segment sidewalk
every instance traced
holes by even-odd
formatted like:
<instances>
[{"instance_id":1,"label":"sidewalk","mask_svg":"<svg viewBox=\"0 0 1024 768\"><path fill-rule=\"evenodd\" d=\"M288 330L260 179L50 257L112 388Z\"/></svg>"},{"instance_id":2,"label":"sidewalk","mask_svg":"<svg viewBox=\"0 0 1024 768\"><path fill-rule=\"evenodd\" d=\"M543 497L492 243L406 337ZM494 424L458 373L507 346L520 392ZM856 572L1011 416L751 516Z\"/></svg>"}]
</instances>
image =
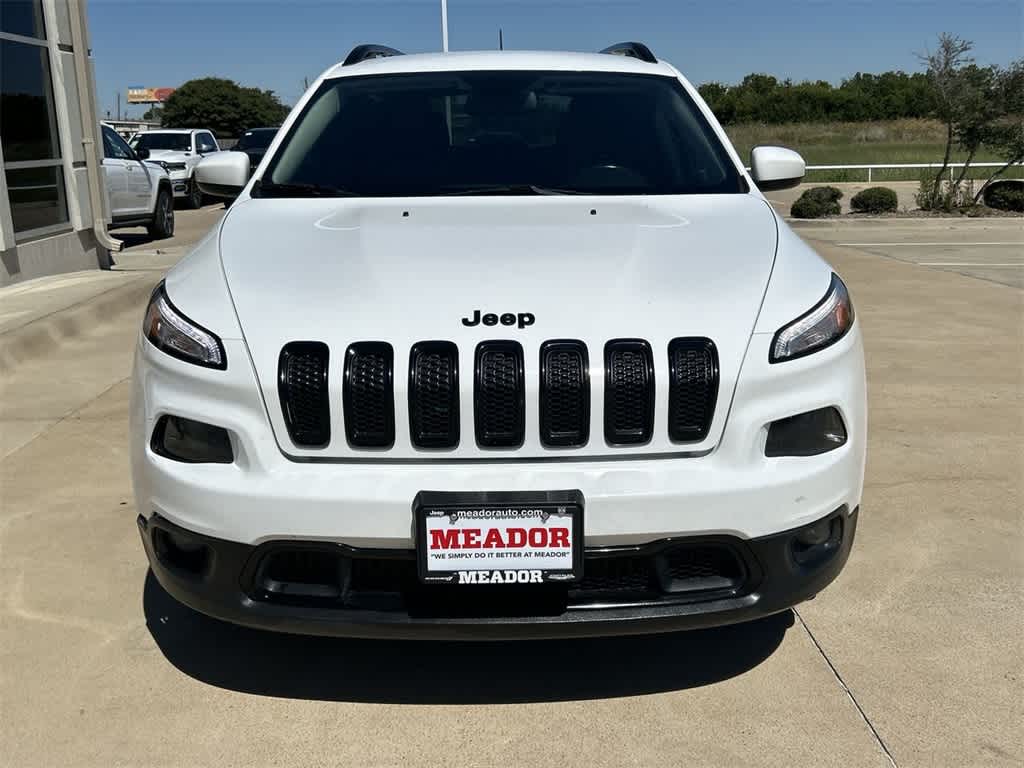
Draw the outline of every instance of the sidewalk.
<instances>
[{"instance_id":1,"label":"sidewalk","mask_svg":"<svg viewBox=\"0 0 1024 768\"><path fill-rule=\"evenodd\" d=\"M130 351L149 295L166 270L183 255L184 247L153 255L119 254L119 265L112 271L89 271L40 278L0 289L0 457L8 456L72 414L83 403L96 398L130 374ZM93 365L95 360L106 360L107 364Z\"/></svg>"},{"instance_id":2,"label":"sidewalk","mask_svg":"<svg viewBox=\"0 0 1024 768\"><path fill-rule=\"evenodd\" d=\"M108 292L112 299L123 289L140 281L151 279L152 274L164 272L183 256L184 246L160 251L140 254L128 252L115 254L116 265L111 271L93 270L43 277L0 288L0 345L8 335L42 319L89 303Z\"/></svg>"}]
</instances>

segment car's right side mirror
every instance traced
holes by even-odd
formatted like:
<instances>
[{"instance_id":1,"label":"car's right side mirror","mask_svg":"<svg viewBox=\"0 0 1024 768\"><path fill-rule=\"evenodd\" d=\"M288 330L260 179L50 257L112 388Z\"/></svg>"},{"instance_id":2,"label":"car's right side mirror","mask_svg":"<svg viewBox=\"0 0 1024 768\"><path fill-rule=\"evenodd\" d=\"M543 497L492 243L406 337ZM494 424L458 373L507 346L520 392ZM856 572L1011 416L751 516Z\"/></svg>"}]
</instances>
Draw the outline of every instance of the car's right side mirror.
<instances>
[{"instance_id":1,"label":"car's right side mirror","mask_svg":"<svg viewBox=\"0 0 1024 768\"><path fill-rule=\"evenodd\" d=\"M203 158L196 167L195 177L203 193L213 197L233 199L239 194L248 182L250 170L250 160L247 154L239 152L215 152Z\"/></svg>"},{"instance_id":2,"label":"car's right side mirror","mask_svg":"<svg viewBox=\"0 0 1024 768\"><path fill-rule=\"evenodd\" d=\"M758 146L751 151L751 175L757 186L763 192L790 188L799 185L806 172L806 163L800 154L787 148L775 146Z\"/></svg>"}]
</instances>

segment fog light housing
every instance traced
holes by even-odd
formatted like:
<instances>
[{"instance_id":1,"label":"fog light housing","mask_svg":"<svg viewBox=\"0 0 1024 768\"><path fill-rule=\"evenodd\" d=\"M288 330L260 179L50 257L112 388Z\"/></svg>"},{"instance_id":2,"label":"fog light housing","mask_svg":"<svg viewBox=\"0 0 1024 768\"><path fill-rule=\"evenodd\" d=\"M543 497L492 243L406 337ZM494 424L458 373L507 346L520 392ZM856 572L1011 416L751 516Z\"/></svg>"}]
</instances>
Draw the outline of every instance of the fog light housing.
<instances>
[{"instance_id":1,"label":"fog light housing","mask_svg":"<svg viewBox=\"0 0 1024 768\"><path fill-rule=\"evenodd\" d=\"M843 515L840 514L805 527L796 532L791 541L791 551L794 561L799 565L803 566L819 564L830 557L839 549L843 535Z\"/></svg>"},{"instance_id":2,"label":"fog light housing","mask_svg":"<svg viewBox=\"0 0 1024 768\"><path fill-rule=\"evenodd\" d=\"M209 548L199 540L182 533L169 531L158 527L153 530L153 543L154 551L159 561L168 567L192 576L201 577L207 572L211 561L211 553Z\"/></svg>"},{"instance_id":3,"label":"fog light housing","mask_svg":"<svg viewBox=\"0 0 1024 768\"><path fill-rule=\"evenodd\" d=\"M154 453L173 460L188 463L219 463L230 464L235 460L228 432L223 428L177 416L165 415L158 420L151 439L151 448Z\"/></svg>"},{"instance_id":4,"label":"fog light housing","mask_svg":"<svg viewBox=\"0 0 1024 768\"><path fill-rule=\"evenodd\" d=\"M770 424L764 453L768 457L797 456L815 456L839 448L847 442L847 432L839 411L833 407L828 407L779 420Z\"/></svg>"}]
</instances>

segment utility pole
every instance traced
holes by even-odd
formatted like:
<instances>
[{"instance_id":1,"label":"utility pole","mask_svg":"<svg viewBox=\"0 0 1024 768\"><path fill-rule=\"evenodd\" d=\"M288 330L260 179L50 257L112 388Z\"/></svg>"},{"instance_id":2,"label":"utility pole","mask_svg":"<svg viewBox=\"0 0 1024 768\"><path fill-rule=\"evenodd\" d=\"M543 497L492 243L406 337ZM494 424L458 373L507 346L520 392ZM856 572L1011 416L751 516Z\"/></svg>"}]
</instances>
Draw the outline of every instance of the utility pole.
<instances>
[{"instance_id":1,"label":"utility pole","mask_svg":"<svg viewBox=\"0 0 1024 768\"><path fill-rule=\"evenodd\" d=\"M503 51L503 31L500 27L499 30L499 50Z\"/></svg>"},{"instance_id":2,"label":"utility pole","mask_svg":"<svg viewBox=\"0 0 1024 768\"><path fill-rule=\"evenodd\" d=\"M121 95L119 91L117 93L117 110L116 112L117 116L117 120L121 120Z\"/></svg>"},{"instance_id":3,"label":"utility pole","mask_svg":"<svg viewBox=\"0 0 1024 768\"><path fill-rule=\"evenodd\" d=\"M447 0L441 0L441 15L442 37L442 48L443 52L449 52L448 22L447 7Z\"/></svg>"}]
</instances>

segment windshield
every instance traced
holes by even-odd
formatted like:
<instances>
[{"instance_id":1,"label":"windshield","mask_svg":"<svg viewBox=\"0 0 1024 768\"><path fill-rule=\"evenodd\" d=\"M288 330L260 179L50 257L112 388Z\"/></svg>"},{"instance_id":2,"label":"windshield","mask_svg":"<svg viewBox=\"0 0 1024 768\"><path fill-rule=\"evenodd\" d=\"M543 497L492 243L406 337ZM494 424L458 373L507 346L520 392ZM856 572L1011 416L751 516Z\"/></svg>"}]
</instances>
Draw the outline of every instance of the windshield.
<instances>
[{"instance_id":1,"label":"windshield","mask_svg":"<svg viewBox=\"0 0 1024 768\"><path fill-rule=\"evenodd\" d=\"M190 134L166 133L144 133L132 140L133 149L143 148L151 151L156 150L191 151L191 138Z\"/></svg>"},{"instance_id":2,"label":"windshield","mask_svg":"<svg viewBox=\"0 0 1024 768\"><path fill-rule=\"evenodd\" d=\"M341 78L325 82L297 119L254 194L260 196L344 195L393 196L451 194L675 194L746 192L742 177L699 110L678 81L671 77L597 72L481 71L400 74Z\"/></svg>"},{"instance_id":3,"label":"windshield","mask_svg":"<svg viewBox=\"0 0 1024 768\"><path fill-rule=\"evenodd\" d=\"M235 148L238 149L266 149L272 141L276 133L277 129L253 129L245 132L240 138Z\"/></svg>"}]
</instances>

